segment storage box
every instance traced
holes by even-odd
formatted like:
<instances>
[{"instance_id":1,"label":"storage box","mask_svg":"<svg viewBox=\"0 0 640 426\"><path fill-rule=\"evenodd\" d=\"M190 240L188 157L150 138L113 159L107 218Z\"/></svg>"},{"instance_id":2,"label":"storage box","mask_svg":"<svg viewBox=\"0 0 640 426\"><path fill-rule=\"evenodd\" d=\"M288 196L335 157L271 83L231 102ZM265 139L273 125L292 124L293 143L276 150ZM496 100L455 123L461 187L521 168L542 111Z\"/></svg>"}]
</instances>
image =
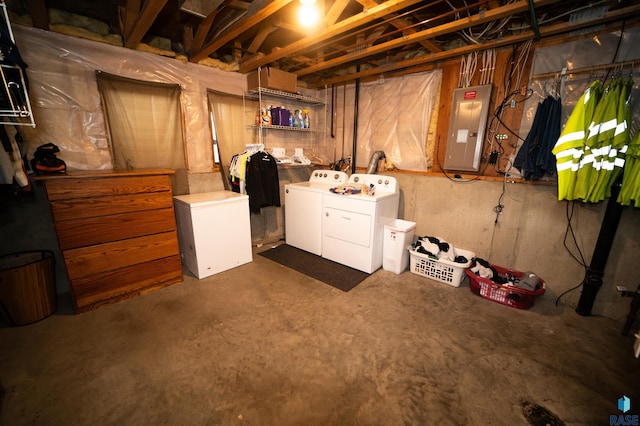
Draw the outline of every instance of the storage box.
<instances>
[{"instance_id":1,"label":"storage box","mask_svg":"<svg viewBox=\"0 0 640 426\"><path fill-rule=\"evenodd\" d=\"M464 279L465 275L465 269L471 265L471 259L476 256L473 252L456 248L455 251L458 256L463 256L469 261L465 263L459 263L441 259L435 259L425 254L409 249L410 258L410 271L415 274L424 276L431 279L447 284L454 287L459 287Z\"/></svg>"},{"instance_id":2,"label":"storage box","mask_svg":"<svg viewBox=\"0 0 640 426\"><path fill-rule=\"evenodd\" d=\"M260 68L260 79L258 79L258 70L247 74L247 90L251 90L259 88L265 88L284 91L293 93L297 92L297 76L294 74L270 67Z\"/></svg>"},{"instance_id":3,"label":"storage box","mask_svg":"<svg viewBox=\"0 0 640 426\"><path fill-rule=\"evenodd\" d=\"M407 269L409 261L409 256L407 250L411 245L417 223L400 219L395 219L384 225L383 254L383 269L389 271L399 274L403 272Z\"/></svg>"},{"instance_id":4,"label":"storage box","mask_svg":"<svg viewBox=\"0 0 640 426\"><path fill-rule=\"evenodd\" d=\"M536 290L528 290L514 286L507 286L496 283L489 279L479 276L469 269L465 273L469 276L470 286L470 290L475 294L498 303L520 309L528 309L534 305L536 298L545 292L545 282L540 277L540 287ZM522 277L523 273L496 265L490 265L502 276L506 276L510 274L518 278Z\"/></svg>"}]
</instances>

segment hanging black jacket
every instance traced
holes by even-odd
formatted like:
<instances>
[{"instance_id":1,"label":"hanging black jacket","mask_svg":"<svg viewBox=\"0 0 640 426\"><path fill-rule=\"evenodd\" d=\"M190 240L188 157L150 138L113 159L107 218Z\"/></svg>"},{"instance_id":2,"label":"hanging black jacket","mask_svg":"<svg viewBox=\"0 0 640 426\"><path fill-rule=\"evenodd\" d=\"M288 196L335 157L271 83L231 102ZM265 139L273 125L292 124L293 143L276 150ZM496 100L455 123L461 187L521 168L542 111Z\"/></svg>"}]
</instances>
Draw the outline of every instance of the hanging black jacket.
<instances>
[{"instance_id":1,"label":"hanging black jacket","mask_svg":"<svg viewBox=\"0 0 640 426\"><path fill-rule=\"evenodd\" d=\"M280 198L279 181L277 165L275 158L265 151L260 151L250 156L246 166L246 182L245 189L249 197L249 204L251 212L256 213L260 213L261 208L272 206L278 207L281 205Z\"/></svg>"}]
</instances>

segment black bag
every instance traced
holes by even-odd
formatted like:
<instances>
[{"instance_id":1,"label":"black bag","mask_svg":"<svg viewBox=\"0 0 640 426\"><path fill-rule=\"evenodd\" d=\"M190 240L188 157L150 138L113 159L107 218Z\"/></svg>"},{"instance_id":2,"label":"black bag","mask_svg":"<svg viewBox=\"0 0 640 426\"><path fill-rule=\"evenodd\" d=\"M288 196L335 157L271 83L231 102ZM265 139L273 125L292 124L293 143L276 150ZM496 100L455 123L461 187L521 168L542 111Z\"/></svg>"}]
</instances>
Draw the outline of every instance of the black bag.
<instances>
[{"instance_id":1,"label":"black bag","mask_svg":"<svg viewBox=\"0 0 640 426\"><path fill-rule=\"evenodd\" d=\"M34 157L31 161L32 169L39 174L53 174L66 173L66 163L62 160L56 157L56 153L60 152L59 148L54 143L48 143L38 147L34 153Z\"/></svg>"}]
</instances>

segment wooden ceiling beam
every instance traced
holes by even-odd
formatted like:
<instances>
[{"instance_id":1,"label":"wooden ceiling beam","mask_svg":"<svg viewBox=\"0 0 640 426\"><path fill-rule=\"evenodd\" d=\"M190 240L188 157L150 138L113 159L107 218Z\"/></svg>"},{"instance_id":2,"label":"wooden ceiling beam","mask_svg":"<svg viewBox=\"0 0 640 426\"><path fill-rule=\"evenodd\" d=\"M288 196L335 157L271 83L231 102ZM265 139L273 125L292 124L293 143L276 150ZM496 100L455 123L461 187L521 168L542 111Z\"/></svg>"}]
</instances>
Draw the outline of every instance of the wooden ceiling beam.
<instances>
[{"instance_id":1,"label":"wooden ceiling beam","mask_svg":"<svg viewBox=\"0 0 640 426\"><path fill-rule=\"evenodd\" d=\"M122 36L124 40L126 34L130 33L139 17L140 10L141 4L141 0L127 0L124 8L120 8L121 12L121 17L120 21L122 22L120 30Z\"/></svg>"},{"instance_id":2,"label":"wooden ceiling beam","mask_svg":"<svg viewBox=\"0 0 640 426\"><path fill-rule=\"evenodd\" d=\"M417 3L425 0L387 0L386 2L348 18L343 20L338 23L328 27L322 32L316 35L307 37L282 48L277 51L258 59L243 63L240 68L241 73L247 72L264 65L268 64L286 56L293 56L311 46L340 35L348 31L353 30L360 26Z\"/></svg>"},{"instance_id":3,"label":"wooden ceiling beam","mask_svg":"<svg viewBox=\"0 0 640 426\"><path fill-rule=\"evenodd\" d=\"M332 5L325 17L325 24L328 26L335 24L339 17L349 4L351 0L336 0Z\"/></svg>"},{"instance_id":4,"label":"wooden ceiling beam","mask_svg":"<svg viewBox=\"0 0 640 426\"><path fill-rule=\"evenodd\" d=\"M405 45L416 43L422 40L428 39L460 30L515 14L524 12L529 10L529 1L533 2L536 6L541 5L559 2L561 0L520 0L498 8L486 11L435 27L408 35L403 36L390 41L366 48L354 54L345 55L331 60L325 61L297 71L296 74L300 76L308 75L323 70L339 66L365 58L369 56L378 55L390 50L399 48Z\"/></svg>"},{"instance_id":5,"label":"wooden ceiling beam","mask_svg":"<svg viewBox=\"0 0 640 426\"><path fill-rule=\"evenodd\" d=\"M197 28L191 48L187 50L189 53L199 51L202 47L210 30L215 18L217 15L217 9L208 14L200 23Z\"/></svg>"},{"instance_id":6,"label":"wooden ceiling beam","mask_svg":"<svg viewBox=\"0 0 640 426\"><path fill-rule=\"evenodd\" d=\"M28 9L32 19L33 25L36 28L49 31L49 27L48 14L46 5L45 0L28 0Z\"/></svg>"},{"instance_id":7,"label":"wooden ceiling beam","mask_svg":"<svg viewBox=\"0 0 640 426\"><path fill-rule=\"evenodd\" d=\"M248 47L247 50L251 55L257 52L259 48L264 42L269 35L278 29L278 28L272 25L267 25L259 30Z\"/></svg>"},{"instance_id":8,"label":"wooden ceiling beam","mask_svg":"<svg viewBox=\"0 0 640 426\"><path fill-rule=\"evenodd\" d=\"M195 52L190 59L191 62L196 62L205 58L239 36L244 32L266 19L293 1L294 0L274 0L256 13L242 19L208 43L199 50Z\"/></svg>"},{"instance_id":9,"label":"wooden ceiling beam","mask_svg":"<svg viewBox=\"0 0 640 426\"><path fill-rule=\"evenodd\" d=\"M412 23L405 19L400 17L391 20L390 23L392 25L397 29L403 31L404 34L413 34L417 32L414 28L410 28ZM435 43L429 40L423 40L418 42L425 48L431 52L439 52L443 50ZM378 5L377 1L373 0L359 0L357 1L366 8L370 8ZM395 14L390 14L391 18L398 15L394 13Z\"/></svg>"},{"instance_id":10,"label":"wooden ceiling beam","mask_svg":"<svg viewBox=\"0 0 640 426\"><path fill-rule=\"evenodd\" d=\"M125 33L125 47L130 48L135 48L140 43L160 12L166 4L167 0L147 0L142 7L137 19L130 30ZM130 2L132 5L131 12L135 12L135 4L139 4L139 0L127 0L127 16L130 12Z\"/></svg>"},{"instance_id":11,"label":"wooden ceiling beam","mask_svg":"<svg viewBox=\"0 0 640 426\"><path fill-rule=\"evenodd\" d=\"M183 28L182 35L182 39L185 51L188 52L192 49L194 37L194 34L193 27L186 24Z\"/></svg>"}]
</instances>

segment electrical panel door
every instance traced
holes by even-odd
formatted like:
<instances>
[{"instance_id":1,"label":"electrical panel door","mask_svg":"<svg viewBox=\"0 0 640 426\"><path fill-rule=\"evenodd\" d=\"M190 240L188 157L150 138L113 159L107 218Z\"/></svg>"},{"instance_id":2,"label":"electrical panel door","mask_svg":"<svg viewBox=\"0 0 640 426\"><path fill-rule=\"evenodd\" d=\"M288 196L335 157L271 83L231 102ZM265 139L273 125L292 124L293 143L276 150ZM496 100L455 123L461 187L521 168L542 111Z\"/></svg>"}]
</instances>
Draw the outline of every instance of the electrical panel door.
<instances>
[{"instance_id":1,"label":"electrical panel door","mask_svg":"<svg viewBox=\"0 0 640 426\"><path fill-rule=\"evenodd\" d=\"M478 171L479 167L491 93L491 85L483 85L465 88L459 88L454 91L449 130L444 163L444 170Z\"/></svg>"}]
</instances>

